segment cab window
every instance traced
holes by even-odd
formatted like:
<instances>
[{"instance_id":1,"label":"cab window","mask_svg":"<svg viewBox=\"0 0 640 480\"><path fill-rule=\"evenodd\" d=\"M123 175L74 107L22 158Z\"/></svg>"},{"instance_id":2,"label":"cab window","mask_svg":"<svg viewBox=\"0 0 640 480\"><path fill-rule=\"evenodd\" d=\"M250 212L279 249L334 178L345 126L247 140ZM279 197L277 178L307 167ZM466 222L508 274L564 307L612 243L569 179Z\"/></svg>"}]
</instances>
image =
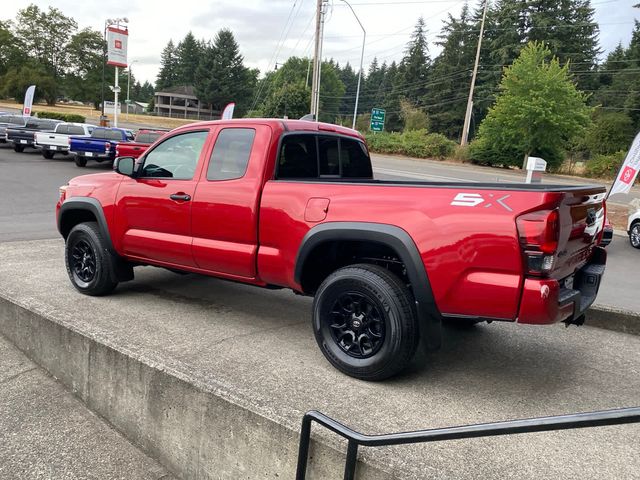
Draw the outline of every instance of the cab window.
<instances>
[{"instance_id":1,"label":"cab window","mask_svg":"<svg viewBox=\"0 0 640 480\"><path fill-rule=\"evenodd\" d=\"M220 131L216 140L209 164L207 175L207 180L228 180L240 178L244 176L247 168L255 136L255 130L247 128L227 128Z\"/></svg>"},{"instance_id":2,"label":"cab window","mask_svg":"<svg viewBox=\"0 0 640 480\"><path fill-rule=\"evenodd\" d=\"M186 180L192 179L194 175L200 155L209 131L196 131L173 136L167 139L158 145L145 156L144 165L140 176L147 178L168 178Z\"/></svg>"}]
</instances>

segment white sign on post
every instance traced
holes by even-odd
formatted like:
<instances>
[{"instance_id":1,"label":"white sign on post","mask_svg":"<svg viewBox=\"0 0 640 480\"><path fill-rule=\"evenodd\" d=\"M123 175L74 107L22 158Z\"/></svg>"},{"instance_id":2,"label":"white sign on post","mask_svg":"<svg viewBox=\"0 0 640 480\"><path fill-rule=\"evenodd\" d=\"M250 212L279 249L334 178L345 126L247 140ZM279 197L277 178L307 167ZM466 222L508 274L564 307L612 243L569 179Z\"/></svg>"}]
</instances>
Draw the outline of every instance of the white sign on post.
<instances>
[{"instance_id":1,"label":"white sign on post","mask_svg":"<svg viewBox=\"0 0 640 480\"><path fill-rule=\"evenodd\" d=\"M527 162L527 174L526 183L542 183L542 173L546 171L547 166L547 162L543 159L538 157L528 157Z\"/></svg>"},{"instance_id":2,"label":"white sign on post","mask_svg":"<svg viewBox=\"0 0 640 480\"><path fill-rule=\"evenodd\" d=\"M107 64L113 66L126 68L128 66L127 61L128 34L128 30L114 27L108 27L107 32L107 41L108 45L107 56Z\"/></svg>"},{"instance_id":3,"label":"white sign on post","mask_svg":"<svg viewBox=\"0 0 640 480\"><path fill-rule=\"evenodd\" d=\"M620 169L616 179L609 193L609 196L618 193L628 193L633 185L637 177L640 170L640 133L638 133L634 140L625 160Z\"/></svg>"}]
</instances>

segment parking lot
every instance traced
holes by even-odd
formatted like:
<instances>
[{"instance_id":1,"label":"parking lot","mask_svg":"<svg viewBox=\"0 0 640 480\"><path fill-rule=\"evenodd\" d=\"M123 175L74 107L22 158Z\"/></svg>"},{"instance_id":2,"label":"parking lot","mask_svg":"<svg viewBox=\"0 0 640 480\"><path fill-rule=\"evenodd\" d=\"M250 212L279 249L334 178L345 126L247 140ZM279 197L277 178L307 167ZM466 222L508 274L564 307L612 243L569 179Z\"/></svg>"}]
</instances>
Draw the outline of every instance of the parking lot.
<instances>
[{"instance_id":1,"label":"parking lot","mask_svg":"<svg viewBox=\"0 0 640 480\"><path fill-rule=\"evenodd\" d=\"M255 447L265 456L273 456L273 471L291 477L285 460L295 455L296 435L262 437L269 423L296 432L303 412L318 409L363 432L378 433L630 406L636 406L640 389L640 337L587 327L542 327L501 324L481 325L469 330L446 329L443 350L422 355L407 374L385 383L366 383L344 376L332 368L317 350L310 326L310 299L296 296L288 291L274 292L193 275L179 275L152 267L138 268L135 281L121 285L114 296L103 298L80 297L69 284L64 267L62 239L57 238L53 212L58 186L80 173L106 172L111 166L93 163L81 170L65 157L45 161L37 152L17 154L5 146L0 148L0 187L10 201L0 205L0 279L0 294L77 334L174 376L227 403L257 415L259 419L240 423L238 413L218 404L206 407L186 393L173 401L189 415L204 407L202 420L187 423L175 416L175 410L165 410L159 427L182 439L180 456L198 458L200 477L221 478L209 469L224 455L233 454L248 472L257 465ZM370 479L384 471L398 478L636 478L640 467L640 431L634 426L627 426L363 451L362 456L372 467ZM626 238L615 238L606 278L620 281L611 283L606 297L615 303L635 301L632 291L621 288L630 277L620 273L633 266ZM96 401L93 407L116 414L115 427L143 431L137 422L152 421L153 411L125 421L130 395L121 392L103 405ZM213 424L226 428L232 439L241 432L257 443L232 442L220 446L205 435ZM126 375L128 390L138 388L132 366L113 369L113 375ZM77 395L93 395L107 378L93 385L88 377L89 393L79 384ZM328 457L321 455L314 461L326 479L340 476L317 465ZM89 363L99 355L89 348ZM328 445L336 440L323 436Z\"/></svg>"}]
</instances>

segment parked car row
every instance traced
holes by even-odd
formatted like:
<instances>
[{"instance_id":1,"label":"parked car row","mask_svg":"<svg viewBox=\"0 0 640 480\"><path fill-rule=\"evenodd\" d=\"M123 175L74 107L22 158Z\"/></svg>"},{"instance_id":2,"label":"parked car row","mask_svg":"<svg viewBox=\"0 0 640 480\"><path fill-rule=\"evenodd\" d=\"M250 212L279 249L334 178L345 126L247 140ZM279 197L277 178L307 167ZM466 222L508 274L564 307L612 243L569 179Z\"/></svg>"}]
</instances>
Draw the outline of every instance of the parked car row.
<instances>
[{"instance_id":1,"label":"parked car row","mask_svg":"<svg viewBox=\"0 0 640 480\"><path fill-rule=\"evenodd\" d=\"M120 128L106 128L84 123L73 123L12 114L0 114L0 143L11 143L15 152L22 152L27 148L40 150L44 158L52 160L57 152L64 155L73 154L75 162L78 167L85 167L89 159L99 162L112 161L118 156L131 156L136 158L167 131L163 129L141 129L135 135L132 130Z\"/></svg>"}]
</instances>

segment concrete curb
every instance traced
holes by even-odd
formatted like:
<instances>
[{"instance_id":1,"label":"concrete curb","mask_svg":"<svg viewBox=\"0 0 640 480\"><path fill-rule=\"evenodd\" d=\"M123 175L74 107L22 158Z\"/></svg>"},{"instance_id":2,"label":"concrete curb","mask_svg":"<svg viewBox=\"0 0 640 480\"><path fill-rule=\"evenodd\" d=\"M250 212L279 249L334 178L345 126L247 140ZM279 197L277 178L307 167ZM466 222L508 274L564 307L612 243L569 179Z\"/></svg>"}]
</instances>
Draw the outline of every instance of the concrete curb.
<instances>
[{"instance_id":1,"label":"concrete curb","mask_svg":"<svg viewBox=\"0 0 640 480\"><path fill-rule=\"evenodd\" d=\"M625 310L607 306L593 305L587 312L585 325L635 335L640 335L640 313Z\"/></svg>"},{"instance_id":2,"label":"concrete curb","mask_svg":"<svg viewBox=\"0 0 640 480\"><path fill-rule=\"evenodd\" d=\"M275 418L267 418L244 405L221 385L195 377L188 373L121 349L94 335L82 332L48 315L0 296L0 333L36 363L44 368L97 414L105 419L134 444L182 479L259 478L294 478L300 428ZM316 437L311 444L307 478L340 478L346 456L337 441L332 446L333 439L319 442ZM359 460L358 477L374 480L396 478L365 458Z\"/></svg>"}]
</instances>

